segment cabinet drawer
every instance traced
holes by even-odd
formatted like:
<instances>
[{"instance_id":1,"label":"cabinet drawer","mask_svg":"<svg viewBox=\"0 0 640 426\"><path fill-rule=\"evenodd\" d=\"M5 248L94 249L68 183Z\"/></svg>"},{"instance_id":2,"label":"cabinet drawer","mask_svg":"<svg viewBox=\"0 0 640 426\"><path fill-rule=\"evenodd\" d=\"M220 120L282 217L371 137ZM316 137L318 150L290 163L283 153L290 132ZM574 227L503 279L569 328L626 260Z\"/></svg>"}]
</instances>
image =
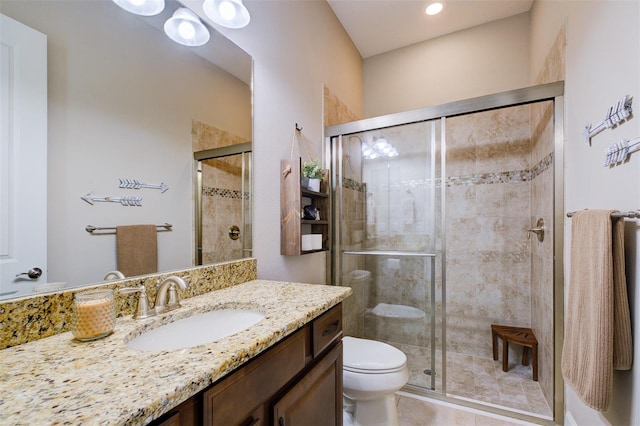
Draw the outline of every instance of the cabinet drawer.
<instances>
[{"instance_id":1,"label":"cabinet drawer","mask_svg":"<svg viewBox=\"0 0 640 426\"><path fill-rule=\"evenodd\" d=\"M312 329L313 355L315 357L321 353L332 343L342 337L342 304L340 303L313 321Z\"/></svg>"},{"instance_id":2,"label":"cabinet drawer","mask_svg":"<svg viewBox=\"0 0 640 426\"><path fill-rule=\"evenodd\" d=\"M309 329L305 327L288 338L277 346L268 351L204 393L204 409L205 425L221 425L268 424L268 419L261 418L261 405L286 384L305 367L305 348Z\"/></svg>"}]
</instances>

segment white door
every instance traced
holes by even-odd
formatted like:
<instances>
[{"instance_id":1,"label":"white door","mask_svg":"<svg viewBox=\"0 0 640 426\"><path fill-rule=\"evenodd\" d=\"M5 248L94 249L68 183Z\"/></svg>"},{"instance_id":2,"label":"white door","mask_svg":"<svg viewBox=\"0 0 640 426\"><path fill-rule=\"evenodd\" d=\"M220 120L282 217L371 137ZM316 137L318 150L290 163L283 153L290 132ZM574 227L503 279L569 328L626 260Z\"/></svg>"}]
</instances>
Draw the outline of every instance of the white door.
<instances>
[{"instance_id":1,"label":"white door","mask_svg":"<svg viewBox=\"0 0 640 426\"><path fill-rule=\"evenodd\" d=\"M0 83L0 299L31 294L34 287L47 283L46 269L47 235L46 231L47 181L47 42L46 36L4 15L0 15L0 46L1 50L0 67L1 78ZM35 279L36 268L43 273ZM27 275L30 270L32 278Z\"/></svg>"}]
</instances>

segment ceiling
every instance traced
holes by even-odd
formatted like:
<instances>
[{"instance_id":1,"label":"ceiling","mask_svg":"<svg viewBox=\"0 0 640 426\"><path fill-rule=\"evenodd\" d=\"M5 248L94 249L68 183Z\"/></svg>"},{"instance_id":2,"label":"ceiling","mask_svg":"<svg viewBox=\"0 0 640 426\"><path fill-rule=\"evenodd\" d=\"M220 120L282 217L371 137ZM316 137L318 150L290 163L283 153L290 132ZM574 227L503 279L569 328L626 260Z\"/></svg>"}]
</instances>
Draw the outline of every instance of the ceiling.
<instances>
[{"instance_id":1,"label":"ceiling","mask_svg":"<svg viewBox=\"0 0 640 426\"><path fill-rule=\"evenodd\" d=\"M424 13L425 7L434 0L327 0L329 4L358 49L362 57L366 58L450 33L530 11L533 0L439 0L446 4L444 9L439 15L429 16Z\"/></svg>"}]
</instances>

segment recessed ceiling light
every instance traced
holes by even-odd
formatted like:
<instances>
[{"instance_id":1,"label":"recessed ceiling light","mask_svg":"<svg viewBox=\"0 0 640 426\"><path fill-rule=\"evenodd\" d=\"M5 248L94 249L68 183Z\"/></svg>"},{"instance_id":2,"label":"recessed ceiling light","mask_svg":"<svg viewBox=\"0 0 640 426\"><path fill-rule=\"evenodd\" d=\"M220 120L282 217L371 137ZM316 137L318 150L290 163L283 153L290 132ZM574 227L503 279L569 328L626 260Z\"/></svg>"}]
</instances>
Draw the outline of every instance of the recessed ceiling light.
<instances>
[{"instance_id":1,"label":"recessed ceiling light","mask_svg":"<svg viewBox=\"0 0 640 426\"><path fill-rule=\"evenodd\" d=\"M444 6L444 4L440 2L432 2L426 7L425 12L428 15L435 15L439 13L443 10Z\"/></svg>"}]
</instances>

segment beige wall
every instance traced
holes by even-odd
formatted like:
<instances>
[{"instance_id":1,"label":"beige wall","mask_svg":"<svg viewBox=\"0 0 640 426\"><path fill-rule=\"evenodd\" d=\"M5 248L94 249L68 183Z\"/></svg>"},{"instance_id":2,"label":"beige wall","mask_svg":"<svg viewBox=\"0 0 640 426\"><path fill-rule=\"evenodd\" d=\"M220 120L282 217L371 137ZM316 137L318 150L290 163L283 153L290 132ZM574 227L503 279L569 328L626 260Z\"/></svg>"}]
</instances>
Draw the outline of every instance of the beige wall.
<instances>
[{"instance_id":1,"label":"beige wall","mask_svg":"<svg viewBox=\"0 0 640 426\"><path fill-rule=\"evenodd\" d=\"M325 253L286 257L280 255L280 198L279 193L280 159L289 157L295 122L303 127L304 134L313 144L316 155L320 155L323 130L323 85L327 86L357 117L362 115L362 59L325 1L253 1L244 2L252 15L251 24L242 30L221 30L254 58L254 230L254 256L259 259L258 274L259 278L320 283L325 283Z\"/></svg>"},{"instance_id":2,"label":"beige wall","mask_svg":"<svg viewBox=\"0 0 640 426\"><path fill-rule=\"evenodd\" d=\"M640 95L640 4L636 1L608 1L574 2L539 1L534 3L532 14L531 77L536 78L545 54L562 25L566 23L566 76L565 99L565 211L572 211L587 208L620 209L637 209L640 205L640 194L638 189L640 156L633 154L628 163L614 168L603 168L604 149L624 138L630 139L640 136L640 122L635 118L613 130L607 130L593 138L591 148L583 143L582 130L587 123L597 124L609 107L627 95L633 96L635 102ZM600 413L584 405L570 388L566 387L566 425L640 424L640 369L624 372L615 372L611 407L607 413ZM627 276L634 331L640 330L640 317L637 312L640 305L640 292L636 291L640 272L636 266L639 255L637 248L638 230L636 222L627 220L625 245L627 266ZM565 282L569 283L570 271L568 267L571 256L569 252L570 221L565 218ZM640 349L637 332L634 344L636 359Z\"/></svg>"},{"instance_id":3,"label":"beige wall","mask_svg":"<svg viewBox=\"0 0 640 426\"><path fill-rule=\"evenodd\" d=\"M371 117L434 105L528 86L529 60L529 14L522 14L492 23L479 26L366 59L364 63L364 93L365 117Z\"/></svg>"}]
</instances>

